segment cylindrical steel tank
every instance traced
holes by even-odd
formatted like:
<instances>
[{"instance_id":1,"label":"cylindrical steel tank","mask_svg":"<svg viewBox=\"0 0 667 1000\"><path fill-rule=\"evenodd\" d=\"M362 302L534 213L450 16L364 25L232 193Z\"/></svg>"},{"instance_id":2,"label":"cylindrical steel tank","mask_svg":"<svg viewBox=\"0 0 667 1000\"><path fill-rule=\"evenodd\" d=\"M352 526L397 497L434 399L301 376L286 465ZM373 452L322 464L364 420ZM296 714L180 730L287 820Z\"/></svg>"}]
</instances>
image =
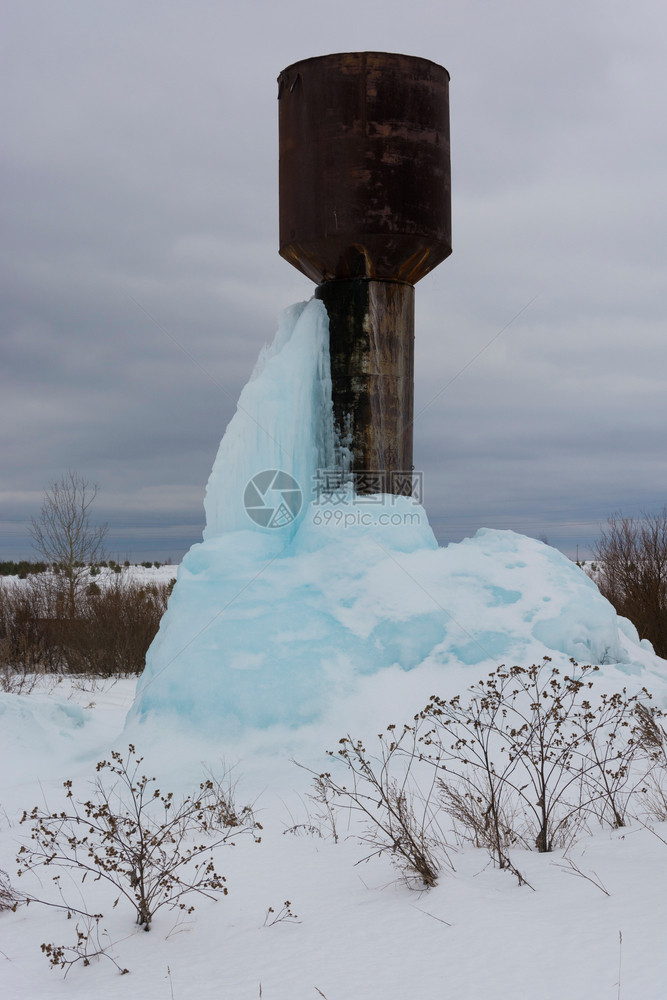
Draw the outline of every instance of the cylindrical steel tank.
<instances>
[{"instance_id":1,"label":"cylindrical steel tank","mask_svg":"<svg viewBox=\"0 0 667 1000\"><path fill-rule=\"evenodd\" d=\"M391 53L365 52L335 54L303 60L285 69L279 76L280 208L280 254L319 285L316 293L329 312L335 423L340 436L350 446L353 472L384 476L384 492L404 492L404 481L391 475L412 469L414 284L451 254L451 223L448 74L444 68L426 59Z\"/></svg>"}]
</instances>

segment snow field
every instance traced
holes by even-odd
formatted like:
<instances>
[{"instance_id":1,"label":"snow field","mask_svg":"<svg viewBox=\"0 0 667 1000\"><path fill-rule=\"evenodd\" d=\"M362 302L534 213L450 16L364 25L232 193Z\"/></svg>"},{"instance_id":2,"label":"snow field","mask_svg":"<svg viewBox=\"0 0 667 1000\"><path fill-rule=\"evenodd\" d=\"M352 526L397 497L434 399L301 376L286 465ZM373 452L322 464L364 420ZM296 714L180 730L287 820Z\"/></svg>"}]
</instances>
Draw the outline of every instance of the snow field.
<instances>
[{"instance_id":1,"label":"snow field","mask_svg":"<svg viewBox=\"0 0 667 1000\"><path fill-rule=\"evenodd\" d=\"M216 868L226 876L229 895L216 902L194 898L195 912L189 916L162 910L148 935L136 927L128 905L111 908L113 893L101 884L87 882L80 891L88 907L104 911L111 953L131 974L123 977L103 958L72 969L65 981L40 953L41 942L71 943L75 926L60 913L34 904L0 916L0 960L4 998L60 997L152 998L256 1000L260 995L278 1000L317 997L317 987L328 999L398 1000L408 996L478 1000L487 996L580 1000L616 996L620 958L622 1000L660 1000L667 980L667 957L663 945L667 914L667 846L640 825L580 839L568 852L579 868L607 890L563 869L561 851L548 855L516 850L511 858L535 891L490 864L486 851L465 847L451 854L455 871L444 871L438 885L427 893L409 887L384 856L357 864L369 851L346 832L340 842L283 832L297 821L306 820L306 774L283 762L283 786L277 795L268 788L254 803L263 830L260 845L245 837L217 851ZM17 786L14 766L2 772L2 802L9 804L0 829L0 865L12 872L15 849L27 831L16 823L20 809L45 799L56 807L63 776L73 776L84 791L111 730L119 730L132 683L122 682L106 691L94 691L95 707L83 707L91 692L76 692L68 705L78 704L85 720L78 726L74 714L56 714L60 700L34 702L31 725L41 724L39 738L22 747L22 780ZM187 743L165 741L161 754L164 770L176 772L185 749L193 771L196 758L211 761L219 747L190 738ZM3 725L3 756L28 719L15 712L16 726ZM287 899L295 916L264 927L269 906L277 913ZM58 898L43 871L39 892L47 898ZM81 901L74 884L63 882L72 906ZM247 780L240 774L238 803L246 802ZM667 823L655 829L667 840Z\"/></svg>"}]
</instances>

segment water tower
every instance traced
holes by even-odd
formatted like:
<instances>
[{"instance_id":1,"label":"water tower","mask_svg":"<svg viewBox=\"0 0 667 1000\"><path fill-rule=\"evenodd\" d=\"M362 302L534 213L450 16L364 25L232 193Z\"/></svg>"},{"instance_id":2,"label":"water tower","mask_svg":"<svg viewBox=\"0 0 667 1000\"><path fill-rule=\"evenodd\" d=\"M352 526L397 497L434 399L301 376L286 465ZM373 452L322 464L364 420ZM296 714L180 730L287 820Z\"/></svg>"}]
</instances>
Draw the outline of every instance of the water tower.
<instances>
[{"instance_id":1,"label":"water tower","mask_svg":"<svg viewBox=\"0 0 667 1000\"><path fill-rule=\"evenodd\" d=\"M451 220L448 71L426 59L386 52L338 53L299 61L279 75L280 255L318 285L315 295L323 301L329 316L334 416L339 439L348 446L359 492L406 492L406 475L413 467L412 429L414 398L414 285L451 253ZM374 482L359 473L375 475Z\"/></svg>"}]
</instances>

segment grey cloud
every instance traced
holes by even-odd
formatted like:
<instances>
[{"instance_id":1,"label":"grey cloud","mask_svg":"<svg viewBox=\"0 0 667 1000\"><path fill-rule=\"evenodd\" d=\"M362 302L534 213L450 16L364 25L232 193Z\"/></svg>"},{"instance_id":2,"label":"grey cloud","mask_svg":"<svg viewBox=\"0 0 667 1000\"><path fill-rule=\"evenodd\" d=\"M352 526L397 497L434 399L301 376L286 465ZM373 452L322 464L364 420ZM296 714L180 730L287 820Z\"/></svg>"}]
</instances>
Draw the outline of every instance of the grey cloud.
<instances>
[{"instance_id":1,"label":"grey cloud","mask_svg":"<svg viewBox=\"0 0 667 1000\"><path fill-rule=\"evenodd\" d=\"M442 539L493 521L547 535L570 548L594 539L597 522L618 506L662 505L667 485L664 469L664 272L667 261L664 185L667 143L663 127L667 76L662 49L667 13L645 0L632 7L592 1L419 3L410 12L397 0L360 5L342 0L322 33L322 10L303 0L242 6L118 1L111 7L68 0L56 5L9 4L4 65L2 303L0 307L0 536L13 551L47 481L71 466L101 484L100 515L110 520L120 552L187 547L201 530L201 496L221 434L262 344L272 337L280 309L311 294L312 286L277 256L277 73L294 60L328 51L371 48L412 52L441 62L451 71L454 255L417 287L416 410L466 367L415 422L416 460L427 476L429 510Z\"/></svg>"}]
</instances>

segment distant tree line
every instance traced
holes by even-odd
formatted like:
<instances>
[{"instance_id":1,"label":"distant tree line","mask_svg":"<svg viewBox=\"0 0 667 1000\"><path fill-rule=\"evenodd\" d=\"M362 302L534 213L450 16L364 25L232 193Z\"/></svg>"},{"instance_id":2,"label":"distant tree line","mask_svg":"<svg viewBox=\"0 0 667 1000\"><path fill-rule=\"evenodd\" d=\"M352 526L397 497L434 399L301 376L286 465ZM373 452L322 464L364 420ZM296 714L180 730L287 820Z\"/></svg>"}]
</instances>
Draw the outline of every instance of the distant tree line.
<instances>
[{"instance_id":1,"label":"distant tree line","mask_svg":"<svg viewBox=\"0 0 667 1000\"><path fill-rule=\"evenodd\" d=\"M92 524L89 513L98 491L77 473L69 471L46 489L39 517L31 523L31 540L44 561L2 564L12 574L25 579L20 586L0 583L0 682L4 676L4 689L17 690L16 680L39 672L83 673L101 676L140 672L144 666L146 653L157 631L173 584L142 583L127 577L119 563L105 556L103 545L108 526ZM113 570L113 574L100 578L101 567Z\"/></svg>"},{"instance_id":2,"label":"distant tree line","mask_svg":"<svg viewBox=\"0 0 667 1000\"><path fill-rule=\"evenodd\" d=\"M49 567L45 562L33 562L24 560L16 561L7 560L0 562L0 576L16 576L23 580L30 574L35 574L45 572Z\"/></svg>"},{"instance_id":3,"label":"distant tree line","mask_svg":"<svg viewBox=\"0 0 667 1000\"><path fill-rule=\"evenodd\" d=\"M28 575L40 574L47 571L60 572L61 568L59 564L49 564L43 561L13 560L0 561L0 576L15 576L21 579L26 579ZM129 559L122 564L112 559L104 560L104 559L87 567L89 575L95 576L99 574L101 570L107 568L117 573L121 572L123 568L127 569L132 565ZM164 565L172 565L169 559L165 564L158 561L143 561L137 564L146 569L154 568L158 569Z\"/></svg>"}]
</instances>

